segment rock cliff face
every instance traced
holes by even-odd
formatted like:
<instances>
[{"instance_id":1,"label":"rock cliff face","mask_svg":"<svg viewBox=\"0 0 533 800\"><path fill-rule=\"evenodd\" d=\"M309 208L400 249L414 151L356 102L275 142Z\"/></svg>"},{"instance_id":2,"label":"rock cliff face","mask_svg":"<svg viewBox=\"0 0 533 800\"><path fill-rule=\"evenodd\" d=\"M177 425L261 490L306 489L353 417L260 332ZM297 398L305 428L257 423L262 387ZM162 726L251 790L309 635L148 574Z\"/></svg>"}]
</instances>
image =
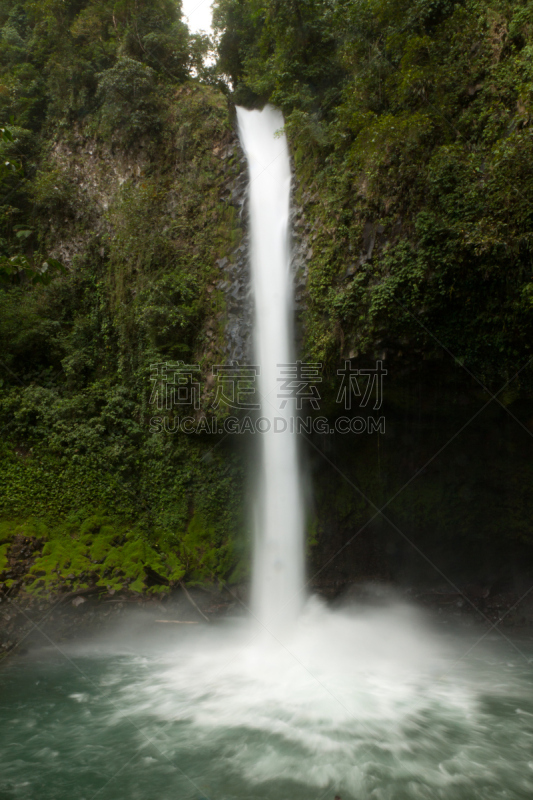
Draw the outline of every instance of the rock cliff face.
<instances>
[{"instance_id":1,"label":"rock cliff face","mask_svg":"<svg viewBox=\"0 0 533 800\"><path fill-rule=\"evenodd\" d=\"M237 136L227 153L238 159L240 172L228 187L226 199L236 210L242 236L242 241L229 257L224 257L217 262L223 274L223 279L217 284L217 288L224 292L227 311L222 346L225 362L252 363L253 355L252 327L253 323L253 298L251 290L249 251L249 239L247 205L247 189L248 179L246 159L240 145Z\"/></svg>"},{"instance_id":2,"label":"rock cliff face","mask_svg":"<svg viewBox=\"0 0 533 800\"><path fill-rule=\"evenodd\" d=\"M88 135L80 128L65 139L58 139L50 149L40 181L51 193L47 233L52 252L70 271L86 251L90 242L98 241L100 258L106 259L121 228L137 224L129 215L128 199L140 195L147 182L158 176L162 180L161 196L153 199L161 202L152 218L149 201L143 210L151 224L171 241L173 226L183 204L191 201L183 195L189 189L201 208L208 194L215 189L213 202L226 212L217 220L219 227L207 227L204 232L206 257L213 262L205 266L208 277L206 293L219 297L214 315L206 313L204 326L197 339L196 360L242 361L251 358L252 301L250 291L248 240L246 217L247 168L232 118L228 117L224 133L205 143L216 166L215 187L206 187L205 181L214 164L205 165L206 173L194 175L199 163L190 159L192 147L199 147L202 130L191 131L188 138L179 130L169 132L164 146L142 138L133 148L127 149ZM175 103L180 103L189 93L203 95L204 103L224 102L222 97L199 87L191 87L178 92ZM225 236L224 254L217 258L217 240ZM184 155L180 160L178 147L173 147L173 136L177 135ZM189 221L192 229L198 226L192 207ZM62 204L61 188L68 196L67 202ZM133 218L137 209L130 209ZM133 228L127 235L135 236Z\"/></svg>"}]
</instances>

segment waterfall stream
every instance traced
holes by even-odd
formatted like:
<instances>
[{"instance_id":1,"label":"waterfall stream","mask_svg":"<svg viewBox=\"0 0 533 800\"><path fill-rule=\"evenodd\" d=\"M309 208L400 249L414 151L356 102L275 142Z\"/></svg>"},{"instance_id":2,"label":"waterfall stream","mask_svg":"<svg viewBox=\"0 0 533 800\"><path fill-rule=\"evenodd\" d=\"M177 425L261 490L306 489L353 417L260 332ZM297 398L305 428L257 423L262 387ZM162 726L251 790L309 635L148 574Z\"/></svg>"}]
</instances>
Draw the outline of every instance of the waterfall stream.
<instances>
[{"instance_id":1,"label":"waterfall stream","mask_svg":"<svg viewBox=\"0 0 533 800\"><path fill-rule=\"evenodd\" d=\"M268 421L268 431L261 436L261 469L258 483L252 597L252 612L266 629L277 635L293 625L302 603L303 567L303 508L296 439L289 425L292 409L288 401L283 409L277 397L280 376L294 360L291 318L293 299L293 284L290 266L289 226L291 171L287 142L284 134L276 134L285 125L281 113L267 105L263 111L237 109L240 137L249 165L249 206L252 280L255 307L254 340L262 418Z\"/></svg>"}]
</instances>

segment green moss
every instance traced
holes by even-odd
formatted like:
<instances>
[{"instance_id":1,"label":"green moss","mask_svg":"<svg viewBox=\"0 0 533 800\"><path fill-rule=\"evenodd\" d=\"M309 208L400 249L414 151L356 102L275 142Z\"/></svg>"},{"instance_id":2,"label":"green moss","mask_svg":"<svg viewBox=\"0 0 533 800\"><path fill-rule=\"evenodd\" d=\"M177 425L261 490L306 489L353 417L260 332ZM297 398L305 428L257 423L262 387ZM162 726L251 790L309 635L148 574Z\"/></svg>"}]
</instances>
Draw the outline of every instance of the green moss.
<instances>
[{"instance_id":1,"label":"green moss","mask_svg":"<svg viewBox=\"0 0 533 800\"><path fill-rule=\"evenodd\" d=\"M96 516L84 522L79 530L69 535L67 526L51 532L49 540L45 544L40 555L30 569L26 579L26 590L31 594L47 594L66 587L74 591L94 586L116 591L126 588L133 591L159 593L168 591L168 584L181 580L186 570L173 552L160 553L157 544L150 544L139 538L139 531L101 523ZM161 576L162 584L146 586L147 568Z\"/></svg>"},{"instance_id":2,"label":"green moss","mask_svg":"<svg viewBox=\"0 0 533 800\"><path fill-rule=\"evenodd\" d=\"M0 546L0 573L4 571L8 565L8 553L10 546L9 542Z\"/></svg>"},{"instance_id":3,"label":"green moss","mask_svg":"<svg viewBox=\"0 0 533 800\"><path fill-rule=\"evenodd\" d=\"M221 541L215 525L211 522L200 512L196 512L191 519L187 527L187 531L180 541L180 556L187 569L191 581L195 582L212 581L219 577L224 576L231 564L231 546Z\"/></svg>"},{"instance_id":4,"label":"green moss","mask_svg":"<svg viewBox=\"0 0 533 800\"><path fill-rule=\"evenodd\" d=\"M47 539L49 530L48 527L42 519L31 517L25 520L17 519L5 519L0 522L0 541L13 539L17 536L28 537L39 539Z\"/></svg>"}]
</instances>

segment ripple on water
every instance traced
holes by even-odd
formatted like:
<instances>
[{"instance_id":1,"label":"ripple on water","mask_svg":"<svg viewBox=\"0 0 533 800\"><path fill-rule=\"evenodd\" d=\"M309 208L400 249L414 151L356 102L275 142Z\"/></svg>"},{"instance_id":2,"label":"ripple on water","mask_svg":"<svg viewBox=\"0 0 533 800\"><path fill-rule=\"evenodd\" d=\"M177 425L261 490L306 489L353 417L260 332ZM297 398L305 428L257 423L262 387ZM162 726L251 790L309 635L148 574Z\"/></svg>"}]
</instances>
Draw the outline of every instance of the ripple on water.
<instances>
[{"instance_id":1,"label":"ripple on water","mask_svg":"<svg viewBox=\"0 0 533 800\"><path fill-rule=\"evenodd\" d=\"M0 799L79 800L117 800L189 800L332 800L337 792L344 800L516 800L533 797L533 678L531 664L494 650L460 659L470 645L435 634L414 611L400 606L378 611L331 611L312 600L293 635L282 642L264 637L241 620L176 635L175 642L160 646L94 644L69 650L69 657L78 666L56 657L12 665L2 674Z\"/></svg>"}]
</instances>

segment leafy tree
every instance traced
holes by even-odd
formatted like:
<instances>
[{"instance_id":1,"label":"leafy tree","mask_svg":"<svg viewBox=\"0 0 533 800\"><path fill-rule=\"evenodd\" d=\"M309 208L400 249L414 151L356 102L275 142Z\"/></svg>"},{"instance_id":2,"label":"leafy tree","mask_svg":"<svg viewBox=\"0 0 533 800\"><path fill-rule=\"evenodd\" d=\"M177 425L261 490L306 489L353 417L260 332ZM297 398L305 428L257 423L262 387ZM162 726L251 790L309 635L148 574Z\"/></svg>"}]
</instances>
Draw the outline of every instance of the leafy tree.
<instances>
[{"instance_id":1,"label":"leafy tree","mask_svg":"<svg viewBox=\"0 0 533 800\"><path fill-rule=\"evenodd\" d=\"M527 361L532 336L530 274L532 262L533 155L531 134L533 79L530 62L533 43L532 2L428 0L337 0L296 0L282 4L272 0L218 0L215 17L219 33L219 64L234 84L236 100L249 104L271 102L282 107L313 232L313 256L310 266L307 330L309 346L315 356L336 361L341 351L407 357L423 347L427 353L439 351L438 340L487 382L500 382Z\"/></svg>"}]
</instances>

